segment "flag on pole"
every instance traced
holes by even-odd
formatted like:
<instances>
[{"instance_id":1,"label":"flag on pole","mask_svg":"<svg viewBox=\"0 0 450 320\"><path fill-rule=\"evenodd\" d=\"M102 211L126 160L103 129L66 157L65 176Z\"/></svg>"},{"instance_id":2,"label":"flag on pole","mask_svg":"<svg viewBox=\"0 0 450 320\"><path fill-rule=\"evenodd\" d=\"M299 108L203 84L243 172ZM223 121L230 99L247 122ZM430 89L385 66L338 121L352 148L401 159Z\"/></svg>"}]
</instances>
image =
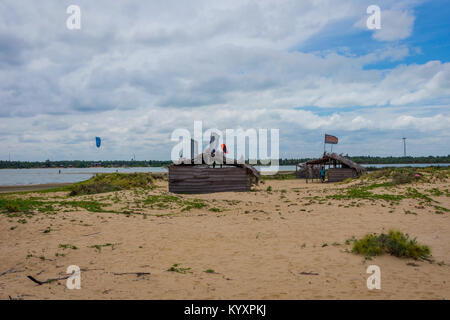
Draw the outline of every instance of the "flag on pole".
<instances>
[{"instance_id":1,"label":"flag on pole","mask_svg":"<svg viewBox=\"0 0 450 320\"><path fill-rule=\"evenodd\" d=\"M326 134L325 135L325 144L338 144L338 138L332 135Z\"/></svg>"}]
</instances>

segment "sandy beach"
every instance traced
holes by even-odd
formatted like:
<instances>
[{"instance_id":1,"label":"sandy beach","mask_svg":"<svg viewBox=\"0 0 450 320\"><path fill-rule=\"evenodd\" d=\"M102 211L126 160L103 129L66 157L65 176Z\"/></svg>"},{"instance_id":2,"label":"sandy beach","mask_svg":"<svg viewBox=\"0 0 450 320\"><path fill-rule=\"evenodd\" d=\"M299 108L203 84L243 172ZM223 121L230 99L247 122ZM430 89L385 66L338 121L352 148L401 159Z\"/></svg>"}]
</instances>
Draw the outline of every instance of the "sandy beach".
<instances>
[{"instance_id":1,"label":"sandy beach","mask_svg":"<svg viewBox=\"0 0 450 320\"><path fill-rule=\"evenodd\" d=\"M67 192L17 194L8 196L52 203L53 210L40 210L28 215L0 214L0 299L26 299L450 299L450 227L448 212L441 212L435 207L450 208L449 181L413 184L414 189L432 198L434 205L423 205L419 199L406 198L396 202L379 199L334 199L327 196L342 192L353 184L307 183L302 179L266 180L249 192L228 192L211 194L177 195L168 193L167 180L157 180L156 187L150 190L129 190L68 198ZM362 238L365 234L386 232L391 229L397 229L416 237L419 242L430 246L433 256L427 261L383 255L368 260L351 252L351 237ZM81 268L81 290L66 289L66 279L38 285L26 277L31 276L41 281L66 276L66 268L74 264ZM367 267L373 264L381 268L381 290L367 290ZM401 194L409 185L387 189L390 193ZM388 192L381 188L373 192ZM431 192L433 188L443 192Z\"/></svg>"}]
</instances>

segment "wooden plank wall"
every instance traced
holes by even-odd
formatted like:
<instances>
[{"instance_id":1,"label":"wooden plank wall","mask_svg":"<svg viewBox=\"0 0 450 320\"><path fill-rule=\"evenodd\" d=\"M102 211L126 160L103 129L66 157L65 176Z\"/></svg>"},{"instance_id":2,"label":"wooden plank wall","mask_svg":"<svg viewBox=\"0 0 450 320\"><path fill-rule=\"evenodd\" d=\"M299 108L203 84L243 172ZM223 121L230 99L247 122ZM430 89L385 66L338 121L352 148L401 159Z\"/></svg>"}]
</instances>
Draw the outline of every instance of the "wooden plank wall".
<instances>
[{"instance_id":1,"label":"wooden plank wall","mask_svg":"<svg viewBox=\"0 0 450 320\"><path fill-rule=\"evenodd\" d=\"M331 182L337 182L346 180L348 178L356 178L357 174L356 170L349 168L331 168L327 170L328 174L328 181Z\"/></svg>"},{"instance_id":2,"label":"wooden plank wall","mask_svg":"<svg viewBox=\"0 0 450 320\"><path fill-rule=\"evenodd\" d=\"M177 166L169 166L169 191L175 193L206 193L230 191L249 191L251 187L251 182L249 177L245 168L236 167L214 168L209 168L193 166L186 166L181 165Z\"/></svg>"},{"instance_id":3,"label":"wooden plank wall","mask_svg":"<svg viewBox=\"0 0 450 320\"><path fill-rule=\"evenodd\" d=\"M312 175L310 178L308 175L308 170L307 168L303 168L299 170L296 171L296 178L304 178L315 179L319 179L320 177L320 166L315 165L315 166L312 167Z\"/></svg>"}]
</instances>

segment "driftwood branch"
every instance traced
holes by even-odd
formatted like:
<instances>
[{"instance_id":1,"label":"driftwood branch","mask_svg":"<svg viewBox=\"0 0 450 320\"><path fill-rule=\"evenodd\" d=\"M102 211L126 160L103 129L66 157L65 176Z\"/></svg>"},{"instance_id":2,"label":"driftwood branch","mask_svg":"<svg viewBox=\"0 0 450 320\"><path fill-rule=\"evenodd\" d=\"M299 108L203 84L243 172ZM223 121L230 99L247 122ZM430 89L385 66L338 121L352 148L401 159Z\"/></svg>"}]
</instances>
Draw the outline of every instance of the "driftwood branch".
<instances>
[{"instance_id":1,"label":"driftwood branch","mask_svg":"<svg viewBox=\"0 0 450 320\"><path fill-rule=\"evenodd\" d=\"M22 272L25 270L16 270L12 268L12 269L7 270L1 273L0 272L0 277L9 273L13 273Z\"/></svg>"},{"instance_id":2,"label":"driftwood branch","mask_svg":"<svg viewBox=\"0 0 450 320\"><path fill-rule=\"evenodd\" d=\"M69 275L67 276L58 278L54 278L48 279L44 281L40 281L31 276L27 276L30 280L40 285L48 283L55 281L68 279L71 275Z\"/></svg>"},{"instance_id":3,"label":"driftwood branch","mask_svg":"<svg viewBox=\"0 0 450 320\"><path fill-rule=\"evenodd\" d=\"M133 274L137 276L138 277L146 275L150 275L150 273L148 272L131 272L115 273L113 271L113 275L126 275Z\"/></svg>"},{"instance_id":4,"label":"driftwood branch","mask_svg":"<svg viewBox=\"0 0 450 320\"><path fill-rule=\"evenodd\" d=\"M319 273L309 272L302 272L299 274L304 275L319 275Z\"/></svg>"}]
</instances>

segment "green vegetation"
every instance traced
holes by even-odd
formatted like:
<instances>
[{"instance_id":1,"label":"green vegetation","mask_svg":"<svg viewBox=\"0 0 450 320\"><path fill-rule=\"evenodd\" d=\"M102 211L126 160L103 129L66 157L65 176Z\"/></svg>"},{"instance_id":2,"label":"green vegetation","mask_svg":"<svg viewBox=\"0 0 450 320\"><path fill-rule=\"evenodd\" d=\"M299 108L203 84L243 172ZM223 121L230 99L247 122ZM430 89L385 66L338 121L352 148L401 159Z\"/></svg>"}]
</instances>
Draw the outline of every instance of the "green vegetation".
<instances>
[{"instance_id":1,"label":"green vegetation","mask_svg":"<svg viewBox=\"0 0 450 320\"><path fill-rule=\"evenodd\" d=\"M173 264L167 271L180 273L184 274L188 273L192 273L191 268L183 268L178 266L181 264Z\"/></svg>"},{"instance_id":2,"label":"green vegetation","mask_svg":"<svg viewBox=\"0 0 450 320\"><path fill-rule=\"evenodd\" d=\"M387 234L382 233L378 235L376 234L368 234L361 239L354 241L352 252L365 255L366 257L370 257L383 254L384 253L388 253L397 257L405 257L417 259L424 259L431 255L431 249L427 246L418 244L415 238L411 239L408 234L405 234L399 231L390 230Z\"/></svg>"},{"instance_id":3,"label":"green vegetation","mask_svg":"<svg viewBox=\"0 0 450 320\"><path fill-rule=\"evenodd\" d=\"M271 175L260 175L261 180L286 180L295 179L296 177L296 176L295 172L291 173L278 173Z\"/></svg>"},{"instance_id":4,"label":"green vegetation","mask_svg":"<svg viewBox=\"0 0 450 320\"><path fill-rule=\"evenodd\" d=\"M97 245L89 246L89 248L94 248L98 250L100 253L102 249L102 248L107 247L111 247L111 249L114 249L115 246L119 245L119 243L105 243L107 244L103 244Z\"/></svg>"},{"instance_id":5,"label":"green vegetation","mask_svg":"<svg viewBox=\"0 0 450 320\"><path fill-rule=\"evenodd\" d=\"M201 209L207 207L207 204L202 200L196 199L192 199L194 200L184 200L184 205L187 205L181 210L184 211L188 211L192 209Z\"/></svg>"},{"instance_id":6,"label":"green vegetation","mask_svg":"<svg viewBox=\"0 0 450 320\"><path fill-rule=\"evenodd\" d=\"M427 195L410 186L407 187L406 191L400 191L405 189L399 189L394 193L374 193L373 190L379 188L384 188L388 190L394 190L395 187L405 185L416 183L431 183L437 180L447 179L450 175L450 168L388 168L376 171L351 181L359 182L347 188L338 194L326 196L327 198L336 200L347 199L360 199L383 200L391 202L397 202L406 198L419 200L429 203L436 202ZM435 188L426 192L434 195L442 195L442 192Z\"/></svg>"},{"instance_id":7,"label":"green vegetation","mask_svg":"<svg viewBox=\"0 0 450 320\"><path fill-rule=\"evenodd\" d=\"M150 204L150 205L154 204L158 205L160 203L179 203L181 202L181 198L180 197L166 194L163 194L159 195L152 195L150 196L145 200L144 201L145 204Z\"/></svg>"},{"instance_id":8,"label":"green vegetation","mask_svg":"<svg viewBox=\"0 0 450 320\"><path fill-rule=\"evenodd\" d=\"M108 204L101 203L97 201L63 201L59 203L61 204L60 205L66 206L70 206L76 208L82 208L88 211L93 212L107 212L102 208Z\"/></svg>"},{"instance_id":9,"label":"green vegetation","mask_svg":"<svg viewBox=\"0 0 450 320\"><path fill-rule=\"evenodd\" d=\"M54 209L51 202L47 202L30 199L12 198L0 197L0 212L7 213L9 217L18 216L22 214L29 214L27 215L33 214L36 210L40 212L49 212L54 211Z\"/></svg>"},{"instance_id":10,"label":"green vegetation","mask_svg":"<svg viewBox=\"0 0 450 320\"><path fill-rule=\"evenodd\" d=\"M338 200L347 199L380 199L388 201L398 201L405 198L403 195L387 194L375 194L369 190L375 189L375 188L387 186L386 184L374 184L366 186L360 186L352 187L348 189L344 193L332 195L329 195L325 198Z\"/></svg>"},{"instance_id":11,"label":"green vegetation","mask_svg":"<svg viewBox=\"0 0 450 320\"><path fill-rule=\"evenodd\" d=\"M431 195L439 197L440 196L444 194L444 192L439 190L438 188L433 188L430 190L429 191Z\"/></svg>"},{"instance_id":12,"label":"green vegetation","mask_svg":"<svg viewBox=\"0 0 450 320\"><path fill-rule=\"evenodd\" d=\"M432 182L436 180L442 180L446 179L450 177L450 167L427 167L425 168L387 168L379 169L367 175L365 178L369 180L378 180L380 179L391 180L391 185L397 185L409 183L414 182Z\"/></svg>"},{"instance_id":13,"label":"green vegetation","mask_svg":"<svg viewBox=\"0 0 450 320\"><path fill-rule=\"evenodd\" d=\"M208 269L203 272L208 273L212 273L210 274L216 273L213 269Z\"/></svg>"},{"instance_id":14,"label":"green vegetation","mask_svg":"<svg viewBox=\"0 0 450 320\"><path fill-rule=\"evenodd\" d=\"M102 193L135 188L152 188L154 181L154 179L151 173L132 173L128 174L124 173L109 173L107 174L99 174L86 181L74 185L70 187L71 191L69 195L73 196Z\"/></svg>"},{"instance_id":15,"label":"green vegetation","mask_svg":"<svg viewBox=\"0 0 450 320\"><path fill-rule=\"evenodd\" d=\"M201 209L207 207L207 205L204 200L198 199L184 199L180 197L167 194L163 194L159 195L152 195L148 197L148 198L144 200L144 204L149 205L153 208L155 206L161 209L170 208L170 205L173 204L179 207L185 206L181 211L188 211L192 209Z\"/></svg>"},{"instance_id":16,"label":"green vegetation","mask_svg":"<svg viewBox=\"0 0 450 320\"><path fill-rule=\"evenodd\" d=\"M444 156L439 156L417 157L382 157L360 156L347 156L348 158L357 163L364 164L409 164L432 163L450 163L450 155Z\"/></svg>"},{"instance_id":17,"label":"green vegetation","mask_svg":"<svg viewBox=\"0 0 450 320\"><path fill-rule=\"evenodd\" d=\"M67 244L59 244L59 248L66 249L71 249L75 250L78 249L75 245Z\"/></svg>"}]
</instances>

